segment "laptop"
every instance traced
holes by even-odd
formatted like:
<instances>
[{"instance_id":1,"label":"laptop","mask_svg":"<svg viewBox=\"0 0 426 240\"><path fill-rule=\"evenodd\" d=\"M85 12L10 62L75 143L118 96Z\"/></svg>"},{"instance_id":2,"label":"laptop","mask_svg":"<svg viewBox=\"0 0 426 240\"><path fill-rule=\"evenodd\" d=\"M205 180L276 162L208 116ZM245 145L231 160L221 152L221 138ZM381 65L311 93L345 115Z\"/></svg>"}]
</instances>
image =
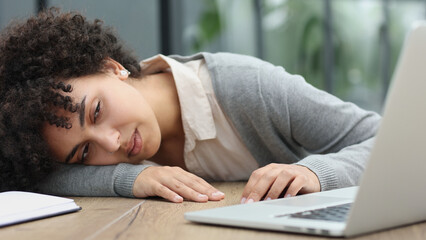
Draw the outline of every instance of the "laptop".
<instances>
[{"instance_id":1,"label":"laptop","mask_svg":"<svg viewBox=\"0 0 426 240\"><path fill-rule=\"evenodd\" d=\"M426 220L426 143L426 22L417 22L412 28L406 38L388 94L381 124L367 165L360 182L359 186L327 191L268 201L264 201L248 204L243 204L185 213L185 219L193 222L240 227L309 234L327 236L348 237L419 222ZM329 215L336 211L335 215Z\"/></svg>"}]
</instances>

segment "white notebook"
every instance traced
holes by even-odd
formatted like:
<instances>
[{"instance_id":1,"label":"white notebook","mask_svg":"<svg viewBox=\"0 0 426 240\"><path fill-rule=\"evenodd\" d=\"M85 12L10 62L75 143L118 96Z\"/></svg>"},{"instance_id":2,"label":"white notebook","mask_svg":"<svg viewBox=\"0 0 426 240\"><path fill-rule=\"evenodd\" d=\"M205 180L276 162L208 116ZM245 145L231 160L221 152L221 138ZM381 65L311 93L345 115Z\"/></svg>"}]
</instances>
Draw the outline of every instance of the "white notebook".
<instances>
[{"instance_id":1,"label":"white notebook","mask_svg":"<svg viewBox=\"0 0 426 240\"><path fill-rule=\"evenodd\" d=\"M29 192L11 191L0 193L0 227L14 224L63 214L77 211L82 209L71 199Z\"/></svg>"}]
</instances>

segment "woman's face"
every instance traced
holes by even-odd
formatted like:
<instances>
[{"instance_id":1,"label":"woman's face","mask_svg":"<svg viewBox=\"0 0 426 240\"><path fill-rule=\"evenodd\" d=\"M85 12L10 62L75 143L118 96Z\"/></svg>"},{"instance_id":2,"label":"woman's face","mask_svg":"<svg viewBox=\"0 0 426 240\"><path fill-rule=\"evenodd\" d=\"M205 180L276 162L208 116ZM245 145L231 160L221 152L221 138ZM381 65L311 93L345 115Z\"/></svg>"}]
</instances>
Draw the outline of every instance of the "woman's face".
<instances>
[{"instance_id":1,"label":"woman's face","mask_svg":"<svg viewBox=\"0 0 426 240\"><path fill-rule=\"evenodd\" d=\"M80 103L81 107L76 113L58 112L70 117L71 129L66 129L47 124L43 130L43 134L54 156L59 162L74 163L82 163L90 165L103 165L116 164L121 162L138 163L142 160L151 158L158 150L161 140L161 135L159 125L152 109L140 91L126 82L127 76L121 76L119 72L109 71L110 72L71 79L68 83L72 84L73 90L69 95L74 99L74 103Z\"/></svg>"}]
</instances>

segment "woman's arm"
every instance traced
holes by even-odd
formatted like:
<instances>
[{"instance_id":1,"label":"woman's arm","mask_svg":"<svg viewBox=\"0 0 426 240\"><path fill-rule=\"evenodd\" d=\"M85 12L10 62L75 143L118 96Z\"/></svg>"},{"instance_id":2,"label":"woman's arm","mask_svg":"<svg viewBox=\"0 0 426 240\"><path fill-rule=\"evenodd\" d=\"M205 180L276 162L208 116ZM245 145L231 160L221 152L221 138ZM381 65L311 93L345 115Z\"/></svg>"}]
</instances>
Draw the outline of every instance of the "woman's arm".
<instances>
[{"instance_id":1,"label":"woman's arm","mask_svg":"<svg viewBox=\"0 0 426 240\"><path fill-rule=\"evenodd\" d=\"M275 68L268 72L270 82L262 84L262 96L271 127L277 131L289 148L306 150L308 155L292 165L284 164L278 164L268 165L254 172L250 178L243 194L242 198L258 200L264 196L274 199L284 191L284 195L293 196L299 193L307 193L356 185L362 175L374 142L374 136L379 126L380 116L373 112L362 110L352 103L344 102L337 98L306 83L302 77L285 74L281 68ZM280 75L285 78L285 81L276 78Z\"/></svg>"},{"instance_id":2,"label":"woman's arm","mask_svg":"<svg viewBox=\"0 0 426 240\"><path fill-rule=\"evenodd\" d=\"M224 111L232 121L240 134L243 141L260 165L269 171L260 170L254 172L250 179L243 196L247 198L251 193L255 193L258 200L265 195L276 180L282 183L281 190L286 188L298 190L292 193L325 190L356 185L360 178L367 162L374 139L380 120L380 116L373 112L362 110L352 103L344 102L337 98L308 84L301 76L288 74L284 69L258 59L232 54L217 54L205 56L210 65L215 92ZM294 189L290 184L301 183ZM281 165L267 165L275 162ZM319 182L320 188L314 186Z\"/></svg>"},{"instance_id":3,"label":"woman's arm","mask_svg":"<svg viewBox=\"0 0 426 240\"><path fill-rule=\"evenodd\" d=\"M209 200L216 201L220 200L224 198L224 194L202 179L192 174L177 167L141 165L135 165L122 163L117 165L99 166L70 165L64 164L60 164L57 169L46 179L38 186L42 192L56 195L79 196L111 196L134 197L144 198L151 196L159 196L177 203L181 202L185 199L200 202L205 202Z\"/></svg>"},{"instance_id":4,"label":"woman's arm","mask_svg":"<svg viewBox=\"0 0 426 240\"><path fill-rule=\"evenodd\" d=\"M92 166L64 164L58 164L57 168L42 182L39 184L39 188L42 192L56 195L79 196L113 196L134 197L133 192L133 187L136 177L146 168L150 165L135 165L124 163L116 165L100 166Z\"/></svg>"}]
</instances>

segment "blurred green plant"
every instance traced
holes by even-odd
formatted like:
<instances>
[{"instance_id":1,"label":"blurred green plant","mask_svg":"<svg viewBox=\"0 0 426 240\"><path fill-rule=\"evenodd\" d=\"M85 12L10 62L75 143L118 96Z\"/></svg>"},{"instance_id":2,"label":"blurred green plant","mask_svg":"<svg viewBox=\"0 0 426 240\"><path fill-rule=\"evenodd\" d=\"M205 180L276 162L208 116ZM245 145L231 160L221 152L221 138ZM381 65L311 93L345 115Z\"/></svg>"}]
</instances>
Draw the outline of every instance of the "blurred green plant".
<instances>
[{"instance_id":1,"label":"blurred green plant","mask_svg":"<svg viewBox=\"0 0 426 240\"><path fill-rule=\"evenodd\" d=\"M222 30L222 25L220 17L219 10L217 4L215 0L204 0L204 9L199 19L195 34L192 39L191 47L193 52L197 52L201 51L210 43L217 37L219 36Z\"/></svg>"},{"instance_id":2,"label":"blurred green plant","mask_svg":"<svg viewBox=\"0 0 426 240\"><path fill-rule=\"evenodd\" d=\"M302 75L313 85L321 89L325 88L324 69L324 33L324 22L326 21L324 12L323 1L313 0L288 0L286 1L265 1L265 22L264 26L267 45L266 52L266 58L276 64L284 66L289 72ZM335 30L335 26L333 21L333 45L334 69L346 67L341 60L344 55L345 49L339 32ZM280 14L285 16L280 23L273 23L275 15ZM277 46L270 48L267 46Z\"/></svg>"}]
</instances>

